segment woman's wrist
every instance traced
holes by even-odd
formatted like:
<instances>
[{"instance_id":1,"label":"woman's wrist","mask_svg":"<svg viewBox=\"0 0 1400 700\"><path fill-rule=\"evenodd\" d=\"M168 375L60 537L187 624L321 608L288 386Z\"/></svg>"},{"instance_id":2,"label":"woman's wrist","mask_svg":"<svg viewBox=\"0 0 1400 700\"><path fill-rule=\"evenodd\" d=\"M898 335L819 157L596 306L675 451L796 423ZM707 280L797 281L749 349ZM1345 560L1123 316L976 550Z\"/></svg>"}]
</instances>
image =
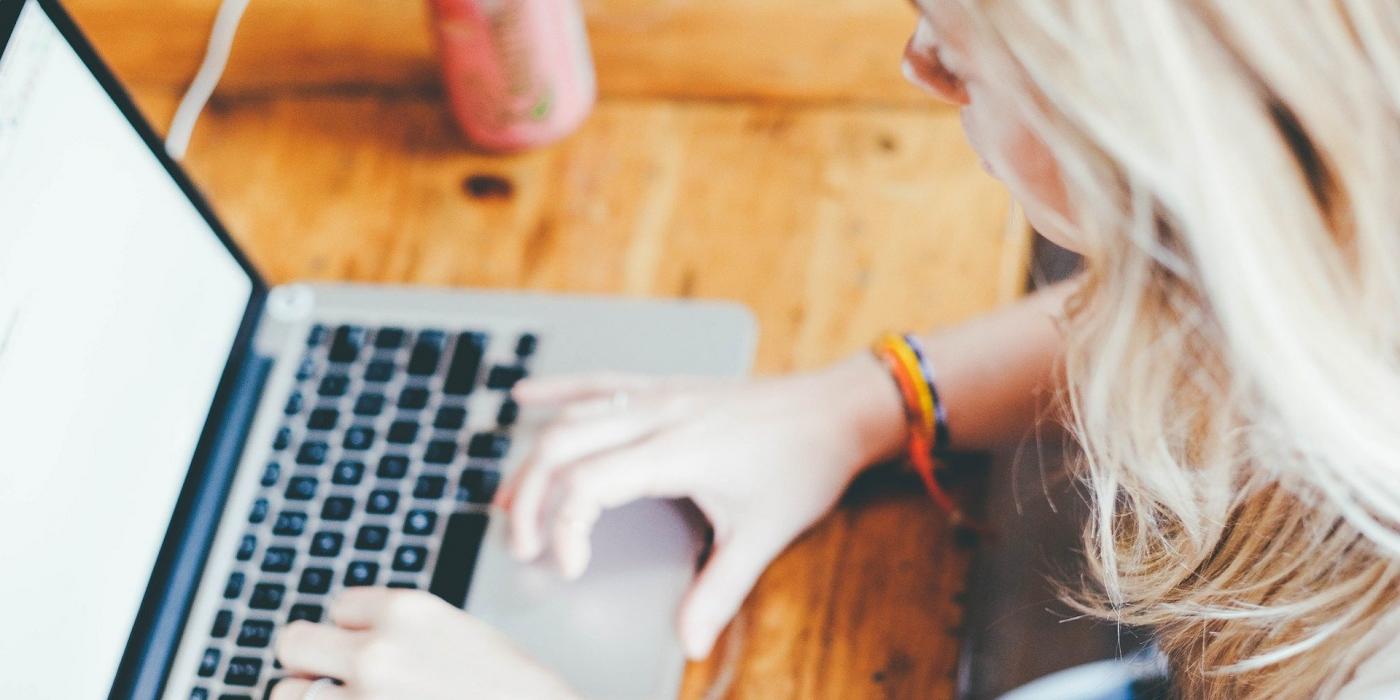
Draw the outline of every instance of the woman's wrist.
<instances>
[{"instance_id":1,"label":"woman's wrist","mask_svg":"<svg viewBox=\"0 0 1400 700\"><path fill-rule=\"evenodd\" d=\"M899 389L881 362L869 352L863 352L833 365L822 372L822 381L826 384L829 399L833 405L841 407L841 425L850 437L858 469L895 457L905 449L908 428Z\"/></svg>"}]
</instances>

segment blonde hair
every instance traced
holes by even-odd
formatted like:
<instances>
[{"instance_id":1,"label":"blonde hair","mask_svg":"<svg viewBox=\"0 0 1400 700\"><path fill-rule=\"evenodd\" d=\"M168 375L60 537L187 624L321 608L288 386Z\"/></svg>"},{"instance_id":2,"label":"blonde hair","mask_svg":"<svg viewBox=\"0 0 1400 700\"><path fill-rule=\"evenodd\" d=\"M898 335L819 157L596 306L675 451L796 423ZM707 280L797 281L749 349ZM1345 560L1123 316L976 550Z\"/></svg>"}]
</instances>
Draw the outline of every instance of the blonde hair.
<instances>
[{"instance_id":1,"label":"blonde hair","mask_svg":"<svg viewBox=\"0 0 1400 700\"><path fill-rule=\"evenodd\" d=\"M1063 229L1084 249L1087 275L1067 317L1068 419L1083 448L1082 475L1094 512L1085 540L1096 595L1079 601L1100 615L1155 627L1181 693L1193 697L1291 697L1333 693L1376 646L1380 619L1400 613L1400 253L1400 5L1390 0L965 0L979 66L998 78L990 97L1049 149L1061 171L1071 216L1061 221L1026 182L1009 183L1037 219ZM999 172L1015 176L1015 164L992 162Z\"/></svg>"}]
</instances>

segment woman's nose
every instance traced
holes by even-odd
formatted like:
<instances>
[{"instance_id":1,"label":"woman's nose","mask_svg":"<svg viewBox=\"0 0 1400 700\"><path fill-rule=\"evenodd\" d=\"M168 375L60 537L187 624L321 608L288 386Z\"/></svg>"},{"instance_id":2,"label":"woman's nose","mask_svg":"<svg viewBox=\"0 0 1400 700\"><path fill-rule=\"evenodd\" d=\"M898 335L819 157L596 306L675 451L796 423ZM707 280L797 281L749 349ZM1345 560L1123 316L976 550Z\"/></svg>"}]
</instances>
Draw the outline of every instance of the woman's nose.
<instances>
[{"instance_id":1,"label":"woman's nose","mask_svg":"<svg viewBox=\"0 0 1400 700\"><path fill-rule=\"evenodd\" d=\"M968 104L967 93L960 80L943 65L938 56L938 44L936 34L927 19L921 19L906 46L902 66L906 79L935 97L952 105L960 106Z\"/></svg>"}]
</instances>

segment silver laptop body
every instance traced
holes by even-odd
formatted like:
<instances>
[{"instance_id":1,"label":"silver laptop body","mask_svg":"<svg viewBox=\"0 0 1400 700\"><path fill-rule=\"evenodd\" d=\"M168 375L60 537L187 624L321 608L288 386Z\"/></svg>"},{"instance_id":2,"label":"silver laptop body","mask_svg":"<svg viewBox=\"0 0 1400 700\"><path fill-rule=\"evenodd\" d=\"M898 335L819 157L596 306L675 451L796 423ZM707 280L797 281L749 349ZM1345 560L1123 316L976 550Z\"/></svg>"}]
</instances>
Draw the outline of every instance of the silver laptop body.
<instances>
[{"instance_id":1,"label":"silver laptop body","mask_svg":"<svg viewBox=\"0 0 1400 700\"><path fill-rule=\"evenodd\" d=\"M260 698L282 671L274 666L271 640L288 619L318 619L325 601L347 585L392 585L430 590L496 626L589 698L668 698L677 695L684 664L674 628L675 610L695 571L704 531L689 505L643 501L606 514L594 532L594 564L578 582L564 582L546 562L518 565L504 550L505 522L486 507L497 484L520 463L544 419L511 403L508 390L519 378L601 370L722 377L747 371L756 337L752 317L738 305L334 284L264 285L55 1L0 0L0 480L0 526L19 528L45 515L34 494L71 494L62 525L45 538L11 538L0 551L11 571L39 572L0 582L0 617L32 631L0 642L0 697ZM48 387L72 385L81 399L62 421L47 420ZM77 366L82 379L36 380ZM130 446L161 446L148 454Z\"/></svg>"}]
</instances>

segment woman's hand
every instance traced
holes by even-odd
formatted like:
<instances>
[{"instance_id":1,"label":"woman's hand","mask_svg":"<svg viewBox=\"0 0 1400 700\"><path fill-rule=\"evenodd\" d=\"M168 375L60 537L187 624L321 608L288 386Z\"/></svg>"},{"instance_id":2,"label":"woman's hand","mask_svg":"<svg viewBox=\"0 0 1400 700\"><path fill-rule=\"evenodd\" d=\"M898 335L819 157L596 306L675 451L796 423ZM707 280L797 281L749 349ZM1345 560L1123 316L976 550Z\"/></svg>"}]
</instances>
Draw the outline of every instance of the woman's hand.
<instances>
[{"instance_id":1,"label":"woman's hand","mask_svg":"<svg viewBox=\"0 0 1400 700\"><path fill-rule=\"evenodd\" d=\"M902 408L893 384L874 358L863 355L822 372L746 383L608 375L525 381L516 387L514 397L526 408L561 408L496 501L509 512L512 551L521 559L536 559L548 541L563 575L576 578L588 566L590 530L603 511L643 497L690 497L708 518L715 531L714 552L682 605L678 620L682 646L691 658L703 658L769 562L831 507L854 475L865 465L896 451L903 432Z\"/></svg>"},{"instance_id":2,"label":"woman's hand","mask_svg":"<svg viewBox=\"0 0 1400 700\"><path fill-rule=\"evenodd\" d=\"M343 685L320 688L316 700L398 700L409 697L421 700L471 698L481 700L552 700L576 697L560 680L524 655L495 630L426 592L377 588L354 588L344 591L328 608L332 625L297 621L286 627L278 636L276 655L291 676L278 683L271 695L272 700L303 700L312 682L307 678L328 677L343 681Z\"/></svg>"}]
</instances>

